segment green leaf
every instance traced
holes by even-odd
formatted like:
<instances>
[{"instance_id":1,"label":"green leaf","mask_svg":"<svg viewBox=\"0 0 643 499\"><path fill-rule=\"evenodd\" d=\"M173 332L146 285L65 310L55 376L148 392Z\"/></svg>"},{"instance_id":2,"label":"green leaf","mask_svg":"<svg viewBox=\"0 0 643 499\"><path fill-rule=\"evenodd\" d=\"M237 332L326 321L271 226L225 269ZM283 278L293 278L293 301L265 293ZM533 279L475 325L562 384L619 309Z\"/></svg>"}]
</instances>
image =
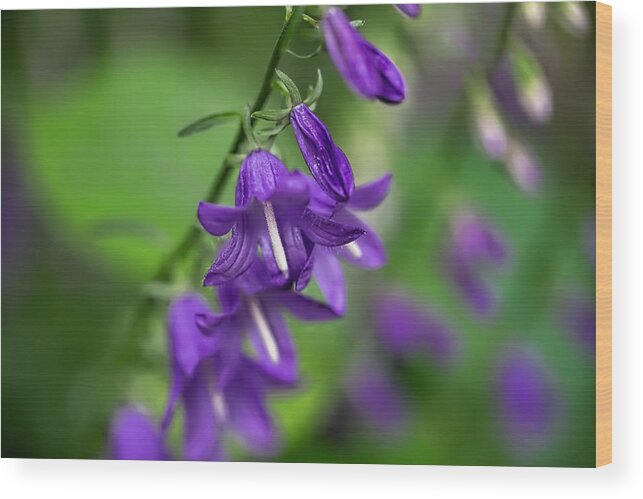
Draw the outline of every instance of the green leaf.
<instances>
[{"instance_id":1,"label":"green leaf","mask_svg":"<svg viewBox=\"0 0 643 499\"><path fill-rule=\"evenodd\" d=\"M275 69L275 72L278 78L284 85L288 91L294 105L296 105L302 102L301 95L295 83L284 73L278 69Z\"/></svg>"},{"instance_id":2,"label":"green leaf","mask_svg":"<svg viewBox=\"0 0 643 499\"><path fill-rule=\"evenodd\" d=\"M219 124L229 121L233 118L239 118L240 116L238 112L234 112L226 112L211 114L196 121L185 127L178 132L178 137L186 137L209 129Z\"/></svg>"},{"instance_id":3,"label":"green leaf","mask_svg":"<svg viewBox=\"0 0 643 499\"><path fill-rule=\"evenodd\" d=\"M303 60L310 59L318 55L322 49L322 45L320 43L314 51L308 54L299 54L289 49L286 52L291 55L299 59Z\"/></svg>"},{"instance_id":4,"label":"green leaf","mask_svg":"<svg viewBox=\"0 0 643 499\"><path fill-rule=\"evenodd\" d=\"M290 113L291 109L280 109L278 110L272 109L268 110L262 110L252 113L252 118L265 120L266 121L272 121L277 122L282 120L287 117Z\"/></svg>"},{"instance_id":5,"label":"green leaf","mask_svg":"<svg viewBox=\"0 0 643 499\"><path fill-rule=\"evenodd\" d=\"M320 70L318 68L317 73L317 80L314 87L309 87L309 91L307 96L304 102L309 106L317 102L317 101L321 96L323 89L323 80L322 75Z\"/></svg>"}]
</instances>

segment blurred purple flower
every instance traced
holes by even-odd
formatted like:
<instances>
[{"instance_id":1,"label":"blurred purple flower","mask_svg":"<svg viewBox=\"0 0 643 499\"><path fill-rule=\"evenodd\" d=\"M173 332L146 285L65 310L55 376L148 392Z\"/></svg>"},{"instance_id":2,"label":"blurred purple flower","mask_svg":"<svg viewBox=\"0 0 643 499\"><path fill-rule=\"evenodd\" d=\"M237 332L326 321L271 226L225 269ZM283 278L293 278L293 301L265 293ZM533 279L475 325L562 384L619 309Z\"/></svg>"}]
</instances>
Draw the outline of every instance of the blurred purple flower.
<instances>
[{"instance_id":1,"label":"blurred purple flower","mask_svg":"<svg viewBox=\"0 0 643 499\"><path fill-rule=\"evenodd\" d=\"M213 316L203 298L195 294L187 294L173 300L169 311L168 328L172 374L171 389L162 424L163 431L167 431L175 413L177 403L181 400L184 408L184 457L190 460L218 460L223 458L220 442L222 429L229 428L240 437L252 452L264 455L277 451L278 437L266 406L265 397L269 389L285 388L292 385L272 376L260 364L241 352L240 335L232 330L234 322L228 314ZM197 323L199 317L207 317L211 328L217 318L219 322L217 334L205 335Z\"/></svg>"},{"instance_id":2,"label":"blurred purple flower","mask_svg":"<svg viewBox=\"0 0 643 499\"><path fill-rule=\"evenodd\" d=\"M214 236L222 236L232 230L232 237L222 248L218 256L204 278L204 286L215 286L230 281L245 272L257 258L258 245L275 283L282 284L289 280L297 280L315 244L330 246L340 246L352 242L363 233L360 229L343 225L312 213L307 207L309 200L308 183L299 175L291 174L277 157L265 150L255 150L248 155L242 163L236 190L235 207L224 206L201 202L198 209L198 218L204 229Z\"/></svg>"},{"instance_id":3,"label":"blurred purple flower","mask_svg":"<svg viewBox=\"0 0 643 499\"><path fill-rule=\"evenodd\" d=\"M120 460L164 460L168 459L163 442L163 436L160 430L148 415L136 407L128 406L120 409L113 419L110 431L110 458Z\"/></svg>"},{"instance_id":4,"label":"blurred purple flower","mask_svg":"<svg viewBox=\"0 0 643 499\"><path fill-rule=\"evenodd\" d=\"M374 312L378 337L384 346L396 356L406 357L419 354L423 354L443 368L453 362L459 348L458 340L454 332L443 322L430 311L421 307L407 296L400 294L388 294L376 298Z\"/></svg>"},{"instance_id":5,"label":"blurred purple flower","mask_svg":"<svg viewBox=\"0 0 643 499\"><path fill-rule=\"evenodd\" d=\"M322 23L327 49L330 56L338 71L349 86L357 93L368 99L377 99L385 103L396 104L404 100L406 92L406 86L403 76L391 60L383 53L367 41L351 24L349 20L342 10L332 6L325 14Z\"/></svg>"},{"instance_id":6,"label":"blurred purple flower","mask_svg":"<svg viewBox=\"0 0 643 499\"><path fill-rule=\"evenodd\" d=\"M485 151L491 157L498 160L502 160L506 157L509 139L507 132L498 112L493 102L492 97L488 92L478 91L473 95L473 107L476 130L479 140Z\"/></svg>"},{"instance_id":7,"label":"blurred purple flower","mask_svg":"<svg viewBox=\"0 0 643 499\"><path fill-rule=\"evenodd\" d=\"M380 437L391 437L399 435L408 424L408 410L399 389L389 377L387 373L372 363L362 363L356 365L348 375L345 383L348 400L356 410L360 418L368 427L374 433Z\"/></svg>"},{"instance_id":8,"label":"blurred purple flower","mask_svg":"<svg viewBox=\"0 0 643 499\"><path fill-rule=\"evenodd\" d=\"M533 155L521 144L514 140L509 143L508 154L506 160L506 165L509 172L516 184L524 191L528 193L535 193L539 191L541 187L542 181L539 163Z\"/></svg>"},{"instance_id":9,"label":"blurred purple flower","mask_svg":"<svg viewBox=\"0 0 643 499\"><path fill-rule=\"evenodd\" d=\"M530 28L537 30L541 29L545 23L547 15L547 7L546 3L540 2L525 2L519 4L521 8L522 14Z\"/></svg>"},{"instance_id":10,"label":"blurred purple flower","mask_svg":"<svg viewBox=\"0 0 643 499\"><path fill-rule=\"evenodd\" d=\"M584 35L589 30L591 22L584 4L585 2L572 1L570 2L561 2L557 5L562 11L562 15L563 25L570 34L578 36Z\"/></svg>"},{"instance_id":11,"label":"blurred purple flower","mask_svg":"<svg viewBox=\"0 0 643 499\"><path fill-rule=\"evenodd\" d=\"M495 382L495 386L500 417L510 444L517 453L537 451L547 444L555 428L559 412L559 405L550 374L540 357L534 352L524 346L512 346L505 351L498 364Z\"/></svg>"},{"instance_id":12,"label":"blurred purple flower","mask_svg":"<svg viewBox=\"0 0 643 499\"><path fill-rule=\"evenodd\" d=\"M395 4L395 7L401 12L407 16L413 18L415 18L419 16L421 12L421 4Z\"/></svg>"},{"instance_id":13,"label":"blurred purple flower","mask_svg":"<svg viewBox=\"0 0 643 499\"><path fill-rule=\"evenodd\" d=\"M338 203L330 198L309 178L311 194L310 209L321 216L330 218L343 226L357 227L364 231L363 235L357 240L346 245L333 247L315 246L302 275L308 277L313 274L325 298L337 314L344 315L346 306L346 288L340 260L365 269L378 269L386 263L386 255L383 243L373 229L353 214L351 210L364 211L373 209L381 204L388 194L392 176L388 174L376 180L357 187L349 200L345 203Z\"/></svg>"},{"instance_id":14,"label":"blurred purple flower","mask_svg":"<svg viewBox=\"0 0 643 499\"><path fill-rule=\"evenodd\" d=\"M506 263L508 250L506 243L499 233L483 218L470 211L462 211L452 216L450 238L447 253L447 269L451 278L459 291L478 315L487 315L494 311L496 304L496 299L492 290L479 275L480 268L485 265L491 264L497 267Z\"/></svg>"},{"instance_id":15,"label":"blurred purple flower","mask_svg":"<svg viewBox=\"0 0 643 499\"><path fill-rule=\"evenodd\" d=\"M310 109L306 104L302 103L294 107L290 114L290 122L303 157L313 176L325 193L337 201L347 201L354 189L353 173L349 162L342 150L334 143L328 129Z\"/></svg>"},{"instance_id":16,"label":"blurred purple flower","mask_svg":"<svg viewBox=\"0 0 643 499\"><path fill-rule=\"evenodd\" d=\"M566 297L562 300L561 305L560 320L562 326L573 338L589 355L594 356L596 351L596 306L594 301L583 296L578 293L568 292Z\"/></svg>"}]
</instances>

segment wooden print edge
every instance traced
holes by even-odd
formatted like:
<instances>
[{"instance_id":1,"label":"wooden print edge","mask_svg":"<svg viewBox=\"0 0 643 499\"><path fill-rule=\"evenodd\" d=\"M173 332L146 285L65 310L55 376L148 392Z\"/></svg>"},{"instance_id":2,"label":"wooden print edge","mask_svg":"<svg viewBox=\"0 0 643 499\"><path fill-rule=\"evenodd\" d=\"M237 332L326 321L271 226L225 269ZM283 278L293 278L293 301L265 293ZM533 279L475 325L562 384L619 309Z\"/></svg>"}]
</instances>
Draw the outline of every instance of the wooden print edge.
<instances>
[{"instance_id":1,"label":"wooden print edge","mask_svg":"<svg viewBox=\"0 0 643 499\"><path fill-rule=\"evenodd\" d=\"M612 462L612 291L611 287L612 281L612 240L611 236L612 194L612 12L612 6L596 2L596 467L602 466Z\"/></svg>"}]
</instances>

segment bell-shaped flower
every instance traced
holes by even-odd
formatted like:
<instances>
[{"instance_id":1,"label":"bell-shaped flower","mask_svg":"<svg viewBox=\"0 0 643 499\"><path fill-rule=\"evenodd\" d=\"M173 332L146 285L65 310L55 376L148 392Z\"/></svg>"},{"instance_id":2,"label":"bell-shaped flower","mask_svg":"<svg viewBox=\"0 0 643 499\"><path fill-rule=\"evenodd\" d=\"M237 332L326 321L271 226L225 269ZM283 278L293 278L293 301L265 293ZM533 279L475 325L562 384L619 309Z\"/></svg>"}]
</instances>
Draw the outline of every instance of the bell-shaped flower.
<instances>
[{"instance_id":1,"label":"bell-shaped flower","mask_svg":"<svg viewBox=\"0 0 643 499\"><path fill-rule=\"evenodd\" d=\"M290 114L290 122L303 157L312 175L325 193L337 201L347 201L354 189L354 182L352 170L349 162L342 150L334 143L326 126L310 109L305 103L300 103L293 108Z\"/></svg>"},{"instance_id":2,"label":"bell-shaped flower","mask_svg":"<svg viewBox=\"0 0 643 499\"><path fill-rule=\"evenodd\" d=\"M338 315L330 306L296 292L288 285L277 287L271 285L267 267L258 259L249 270L238 278L217 288L219 300L222 307L221 313L206 312L197 315L197 324L205 334L220 344L225 344L225 358L221 360L222 370L221 384L225 384L228 372L232 371L242 352L243 342L247 338L253 350L257 366L270 376L285 383L296 383L298 376L296 350L283 314L285 310L302 321L323 321L337 319Z\"/></svg>"},{"instance_id":3,"label":"bell-shaped flower","mask_svg":"<svg viewBox=\"0 0 643 499\"><path fill-rule=\"evenodd\" d=\"M421 4L395 4L395 7L401 12L407 16L413 18L415 18L419 16L421 12Z\"/></svg>"},{"instance_id":4,"label":"bell-shaped flower","mask_svg":"<svg viewBox=\"0 0 643 499\"><path fill-rule=\"evenodd\" d=\"M400 71L388 57L364 38L351 23L342 10L333 6L324 15L322 23L327 50L339 73L354 92L368 99L377 99L385 103L396 104L404 100L406 93L406 83Z\"/></svg>"},{"instance_id":5,"label":"bell-shaped flower","mask_svg":"<svg viewBox=\"0 0 643 499\"><path fill-rule=\"evenodd\" d=\"M432 311L425 307L421 306L409 297L401 293L392 293L376 297L374 312L376 329L379 340L394 357L406 358L418 355L424 355L441 367L446 367L453 363L459 350L459 342L453 330Z\"/></svg>"},{"instance_id":6,"label":"bell-shaped flower","mask_svg":"<svg viewBox=\"0 0 643 499\"><path fill-rule=\"evenodd\" d=\"M498 420L502 425L507 442L516 454L530 454L543 450L551 440L560 418L560 401L555 388L555 380L540 356L532 349L524 345L509 345L502 351L495 370L494 388L499 416Z\"/></svg>"},{"instance_id":7,"label":"bell-shaped flower","mask_svg":"<svg viewBox=\"0 0 643 499\"><path fill-rule=\"evenodd\" d=\"M278 446L278 436L264 400L270 390L289 388L294 385L272 375L260 362L242 352L243 335L236 330L238 316L232 313L213 314L203 298L195 294L187 294L173 300L170 308L168 326L172 372L171 389L162 424L163 431L167 431L173 419L178 403L182 403L184 414L184 457L190 460L220 460L223 456L220 443L222 432L229 429L240 438L251 452L262 455L274 453ZM216 333L206 335L202 330L216 328Z\"/></svg>"},{"instance_id":8,"label":"bell-shaped flower","mask_svg":"<svg viewBox=\"0 0 643 499\"><path fill-rule=\"evenodd\" d=\"M356 216L352 211L367 211L375 208L383 202L390 190L391 175L387 174L379 179L357 187L349 200L344 203L338 203L331 199L309 179L311 194L310 210L324 217L328 217L340 224L357 227L364 231L359 239L344 245L331 247L317 245L312 252L305 268L302 272L302 280L310 276L314 276L326 300L337 314L344 315L346 306L346 287L340 260L365 269L379 269L386 263L387 258L383 243L374 230Z\"/></svg>"},{"instance_id":9,"label":"bell-shaped flower","mask_svg":"<svg viewBox=\"0 0 643 499\"><path fill-rule=\"evenodd\" d=\"M216 286L234 279L247 270L258 257L258 248L276 284L297 280L315 244L330 246L344 245L360 237L363 232L360 228L346 226L313 213L307 208L309 201L308 183L298 175L291 174L280 160L268 151L259 149L250 153L242 163L236 188L235 206L231 207L201 202L198 209L198 219L205 230L216 236L222 236L232 230L231 239L223 246L216 259L204 278L204 285Z\"/></svg>"},{"instance_id":10,"label":"bell-shaped flower","mask_svg":"<svg viewBox=\"0 0 643 499\"><path fill-rule=\"evenodd\" d=\"M451 222L451 231L447 253L447 270L457 289L470 305L475 312L481 315L487 315L495 309L496 303L494 292L481 276L480 272L485 265L491 264L497 267L503 265L507 258L508 249L505 242L498 232L490 226L488 222L473 212L463 211L454 215Z\"/></svg>"},{"instance_id":11,"label":"bell-shaped flower","mask_svg":"<svg viewBox=\"0 0 643 499\"><path fill-rule=\"evenodd\" d=\"M121 460L164 460L168 459L163 440L163 434L146 412L134 406L127 406L118 410L112 422L110 430L110 458Z\"/></svg>"}]
</instances>

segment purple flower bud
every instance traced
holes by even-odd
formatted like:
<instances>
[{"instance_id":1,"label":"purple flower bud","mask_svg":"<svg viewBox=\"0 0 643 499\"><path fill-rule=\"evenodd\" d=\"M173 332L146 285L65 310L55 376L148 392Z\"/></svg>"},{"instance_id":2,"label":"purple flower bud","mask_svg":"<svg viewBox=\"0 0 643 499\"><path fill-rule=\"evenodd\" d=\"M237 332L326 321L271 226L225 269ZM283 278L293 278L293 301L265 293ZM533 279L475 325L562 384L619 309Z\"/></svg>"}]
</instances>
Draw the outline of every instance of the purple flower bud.
<instances>
[{"instance_id":1,"label":"purple flower bud","mask_svg":"<svg viewBox=\"0 0 643 499\"><path fill-rule=\"evenodd\" d=\"M516 452L527 453L539 450L549 442L559 414L559 405L551 376L541 358L534 352L524 346L514 346L507 349L498 363L495 382L497 400L500 418L506 432L507 439Z\"/></svg>"},{"instance_id":2,"label":"purple flower bud","mask_svg":"<svg viewBox=\"0 0 643 499\"><path fill-rule=\"evenodd\" d=\"M506 159L506 166L515 183L524 191L531 194L537 193L540 189L542 181L539 163L533 155L522 144L514 140L510 142Z\"/></svg>"},{"instance_id":3,"label":"purple flower bud","mask_svg":"<svg viewBox=\"0 0 643 499\"><path fill-rule=\"evenodd\" d=\"M415 18L419 16L421 12L421 4L395 4L395 7L401 12L407 16L413 18Z\"/></svg>"},{"instance_id":4,"label":"purple flower bud","mask_svg":"<svg viewBox=\"0 0 643 499\"><path fill-rule=\"evenodd\" d=\"M346 201L351 195L354 189L354 181L350 163L340 148L334 143L328 130L322 122L309 108L306 104L302 103L293 108L289 118L303 157L313 176L325 193L337 201Z\"/></svg>"},{"instance_id":5,"label":"purple flower bud","mask_svg":"<svg viewBox=\"0 0 643 499\"><path fill-rule=\"evenodd\" d=\"M342 10L337 8L330 8L326 13L322 21L327 50L337 69L348 85L357 93L368 99L377 99L386 103L397 104L404 100L406 92L406 86L403 76L391 60L384 54L366 40L362 36L352 25Z\"/></svg>"}]
</instances>

